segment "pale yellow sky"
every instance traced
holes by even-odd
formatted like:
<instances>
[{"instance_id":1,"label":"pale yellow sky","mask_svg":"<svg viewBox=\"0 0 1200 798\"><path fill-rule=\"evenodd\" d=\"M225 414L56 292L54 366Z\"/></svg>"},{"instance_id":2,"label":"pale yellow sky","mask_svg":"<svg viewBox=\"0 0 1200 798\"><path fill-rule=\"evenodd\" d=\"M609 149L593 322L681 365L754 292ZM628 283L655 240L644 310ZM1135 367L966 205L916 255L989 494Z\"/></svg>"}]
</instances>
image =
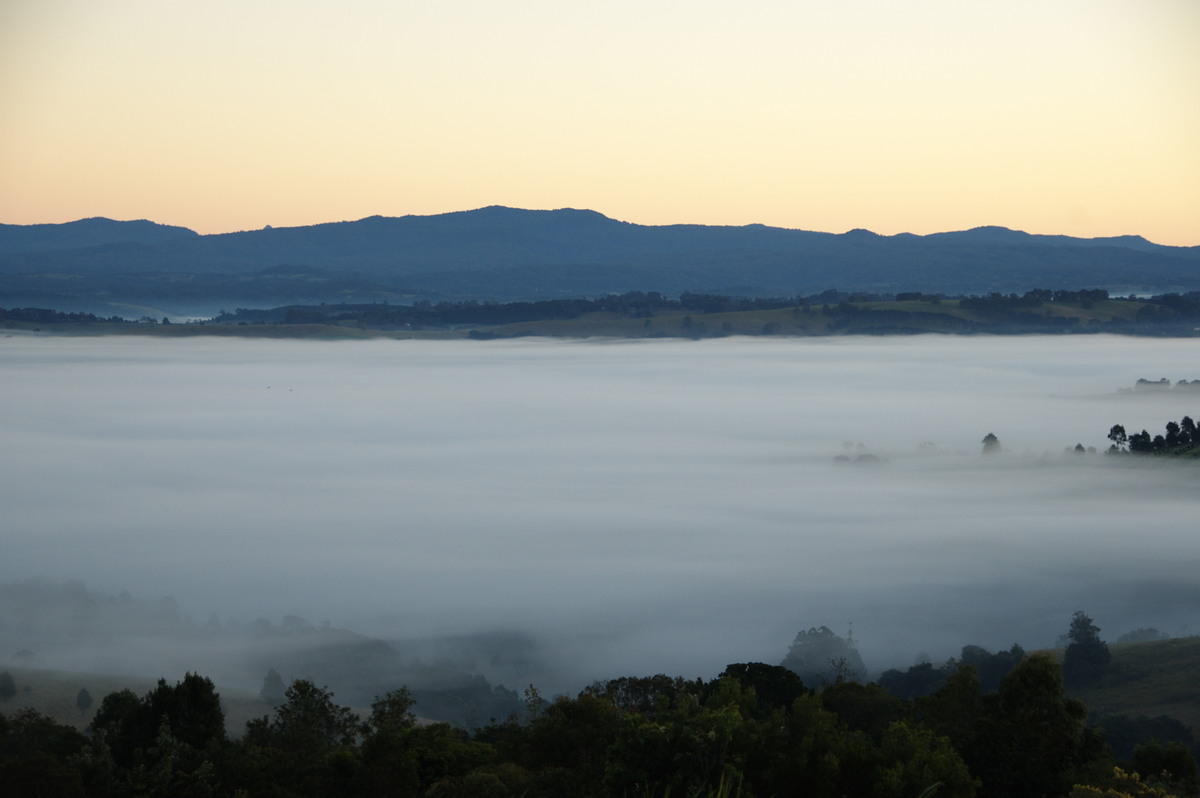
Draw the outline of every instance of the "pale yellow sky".
<instances>
[{"instance_id":1,"label":"pale yellow sky","mask_svg":"<svg viewBox=\"0 0 1200 798\"><path fill-rule=\"evenodd\" d=\"M440 2L269 0L0 0L0 223L61 222L83 217L146 218L208 233L355 219L370 215L429 214L499 204L530 208L584 207L635 223L763 224L837 232L861 226L881 233L926 233L994 224L1035 232L1093 236L1139 233L1158 243L1200 245L1200 0L751 0L737 4L712 0L444 0Z\"/></svg>"}]
</instances>

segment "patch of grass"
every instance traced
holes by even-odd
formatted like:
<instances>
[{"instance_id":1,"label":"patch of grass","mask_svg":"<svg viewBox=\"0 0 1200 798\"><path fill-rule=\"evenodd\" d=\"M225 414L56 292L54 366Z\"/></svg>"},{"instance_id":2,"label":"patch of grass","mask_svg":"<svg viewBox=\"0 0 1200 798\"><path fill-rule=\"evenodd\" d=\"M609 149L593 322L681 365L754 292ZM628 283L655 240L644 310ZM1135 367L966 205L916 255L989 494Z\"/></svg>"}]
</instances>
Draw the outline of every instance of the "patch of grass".
<instances>
[{"instance_id":1,"label":"patch of grass","mask_svg":"<svg viewBox=\"0 0 1200 798\"><path fill-rule=\"evenodd\" d=\"M1073 696L1083 701L1091 713L1098 715L1118 714L1154 716L1167 715L1175 718L1190 728L1200 737L1200 635L1159 641L1127 644L1110 644L1112 659L1110 670L1098 683L1073 692Z\"/></svg>"},{"instance_id":2,"label":"patch of grass","mask_svg":"<svg viewBox=\"0 0 1200 798\"><path fill-rule=\"evenodd\" d=\"M10 717L21 709L31 708L51 718L57 723L69 725L81 731L86 730L105 696L123 689L129 689L141 698L156 686L158 680L141 677L13 667L3 667L13 676L18 693L10 699L0 701L0 713ZM218 685L217 689L225 715L227 733L235 738L244 733L246 721L273 713L273 708L263 702L256 694L244 691L224 689ZM94 701L86 711L79 711L76 701L81 688L87 689ZM183 673L173 677L165 677L170 685L182 679Z\"/></svg>"},{"instance_id":3,"label":"patch of grass","mask_svg":"<svg viewBox=\"0 0 1200 798\"><path fill-rule=\"evenodd\" d=\"M18 692L11 698L0 701L0 713L10 716L23 708L31 708L54 719L57 723L68 724L82 731L90 723L104 696L112 692L127 688L141 695L153 688L157 680L132 677L13 667L4 667L12 675ZM87 690L94 701L85 713L79 710L75 701L81 688Z\"/></svg>"}]
</instances>

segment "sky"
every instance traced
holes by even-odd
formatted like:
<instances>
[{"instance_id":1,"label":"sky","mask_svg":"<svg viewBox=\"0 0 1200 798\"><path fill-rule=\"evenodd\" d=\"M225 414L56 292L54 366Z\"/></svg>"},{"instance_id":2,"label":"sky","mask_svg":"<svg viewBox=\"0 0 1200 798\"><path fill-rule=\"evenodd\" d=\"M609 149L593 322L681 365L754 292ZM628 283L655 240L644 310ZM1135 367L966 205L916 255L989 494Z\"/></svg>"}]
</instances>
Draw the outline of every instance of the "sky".
<instances>
[{"instance_id":1,"label":"sky","mask_svg":"<svg viewBox=\"0 0 1200 798\"><path fill-rule=\"evenodd\" d=\"M695 341L316 341L11 336L0 338L0 439L21 456L0 458L0 496L5 528L0 585L28 579L80 580L94 591L155 601L168 594L194 619L280 620L290 614L396 640L443 635L519 634L537 642L539 674L504 675L503 683L577 690L594 680L655 673L712 678L730 662L780 662L797 631L821 625L853 634L871 671L957 655L963 645L1049 647L1083 609L1111 640L1138 627L1194 635L1200 622L1200 583L1195 570L1196 466L1063 453L1077 443L1103 449L1112 424L1154 432L1196 410L1194 392L1120 393L1141 378L1194 379L1200 340L1095 336L772 339L734 338ZM91 644L75 660L45 666L98 670ZM980 441L991 431L1006 451L984 457ZM866 452L887 462L854 466L836 462ZM178 667L209 672L203 652ZM160 667L139 648L138 669Z\"/></svg>"},{"instance_id":2,"label":"sky","mask_svg":"<svg viewBox=\"0 0 1200 798\"><path fill-rule=\"evenodd\" d=\"M269 0L6 0L0 4L0 223L33 224L96 216L152 220L211 233L387 216L435 214L496 204L527 208L583 207L635 223L762 224L812 230L928 233L987 225L1086 237L1137 234L1162 244L1200 245L1200 5L1192 0L756 0L737 4L707 0L447 0L440 2Z\"/></svg>"}]
</instances>

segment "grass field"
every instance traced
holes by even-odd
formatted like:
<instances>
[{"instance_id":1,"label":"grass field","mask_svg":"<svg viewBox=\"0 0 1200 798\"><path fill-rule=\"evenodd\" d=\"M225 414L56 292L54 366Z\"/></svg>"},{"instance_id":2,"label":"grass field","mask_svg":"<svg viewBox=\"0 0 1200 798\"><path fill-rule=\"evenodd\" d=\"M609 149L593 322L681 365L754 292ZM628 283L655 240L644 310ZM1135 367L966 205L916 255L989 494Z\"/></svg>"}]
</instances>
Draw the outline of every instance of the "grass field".
<instances>
[{"instance_id":1,"label":"grass field","mask_svg":"<svg viewBox=\"0 0 1200 798\"><path fill-rule=\"evenodd\" d=\"M1163 715L1174 717L1188 727L1200 739L1200 635L1160 641L1131 644L1109 644L1112 655L1111 671L1096 684L1075 694L1094 715L1121 714L1152 717Z\"/></svg>"}]
</instances>

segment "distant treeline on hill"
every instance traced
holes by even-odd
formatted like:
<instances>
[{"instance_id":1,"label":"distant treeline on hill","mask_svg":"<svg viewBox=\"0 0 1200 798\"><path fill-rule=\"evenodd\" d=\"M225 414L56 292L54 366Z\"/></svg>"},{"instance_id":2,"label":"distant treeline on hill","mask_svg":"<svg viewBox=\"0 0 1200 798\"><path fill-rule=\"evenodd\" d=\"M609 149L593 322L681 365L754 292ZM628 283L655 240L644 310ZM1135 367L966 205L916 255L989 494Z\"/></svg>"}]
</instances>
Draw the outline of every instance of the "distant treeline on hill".
<instances>
[{"instance_id":1,"label":"distant treeline on hill","mask_svg":"<svg viewBox=\"0 0 1200 798\"><path fill-rule=\"evenodd\" d=\"M126 324L131 322L122 316L99 317L94 314L77 312L70 313L44 308L27 307L8 309L0 308L0 322L17 322L51 324L86 324L97 323Z\"/></svg>"},{"instance_id":2,"label":"distant treeline on hill","mask_svg":"<svg viewBox=\"0 0 1200 798\"><path fill-rule=\"evenodd\" d=\"M1134 391L1139 392L1154 393L1175 390L1200 392L1200 379L1190 381L1186 379L1180 380L1173 385L1166 377L1158 380L1150 380L1140 377L1135 384Z\"/></svg>"},{"instance_id":3,"label":"distant treeline on hill","mask_svg":"<svg viewBox=\"0 0 1200 798\"><path fill-rule=\"evenodd\" d=\"M223 311L210 320L187 324L191 328L210 326L309 325L380 331L462 330L477 326L481 337L520 335L613 335L635 337L683 336L695 338L737 334L771 335L898 334L921 332L1002 334L1096 332L1154 335L1194 335L1200 327L1200 292L1162 294L1151 297L1112 297L1105 289L1063 290L1035 289L1024 293L952 296L914 292L891 294L851 293L832 289L808 296L765 298L686 292L674 298L658 292L635 291L598 297L509 302L464 301L355 304L286 305L267 309L238 308L232 312ZM159 320L145 316L137 321L37 308L0 309L0 324L108 324L158 326Z\"/></svg>"},{"instance_id":4,"label":"distant treeline on hill","mask_svg":"<svg viewBox=\"0 0 1200 798\"><path fill-rule=\"evenodd\" d=\"M457 326L469 324L496 325L549 320L570 320L597 313L613 314L630 318L648 318L673 312L704 314L782 309L804 304L809 300L800 297L770 298L752 298L690 293L672 299L658 292L637 291L591 299L581 298L502 303L470 301L431 303L426 301L407 305L342 305L294 306L263 310L238 309L233 314L221 314L213 319L213 323L312 323L335 324L353 322L381 328L403 326L411 328ZM841 296L837 291L825 293Z\"/></svg>"},{"instance_id":5,"label":"distant treeline on hill","mask_svg":"<svg viewBox=\"0 0 1200 798\"><path fill-rule=\"evenodd\" d=\"M829 316L861 316L865 314L907 315L930 312L927 306L949 303L984 316L992 323L1012 323L1035 320L1040 324L1048 323L1046 316L1029 316L1030 311L1050 305L1075 305L1087 311L1110 299L1137 303L1139 307L1130 321L1142 324L1159 324L1200 319L1200 292L1161 295L1149 298L1114 298L1103 289L1063 290L1034 289L1022 295L993 293L985 296L948 296L910 292L894 294L852 293L832 289L809 296L762 298L686 292L674 299L658 292L631 292L592 299L582 298L503 303L459 302L418 302L411 305L345 305L289 306L265 310L240 309L214 317L213 323L308 323L341 324L352 322L375 328L404 327L412 329L470 324L499 325L533 321L577 319L592 314L613 314L628 318L646 318L674 314L704 315L776 310L798 307L816 309ZM1079 318L1066 317L1049 320L1063 328L1079 322ZM898 303L902 306L882 309L869 306L878 303ZM901 307L905 304L920 305L920 310Z\"/></svg>"}]
</instances>

